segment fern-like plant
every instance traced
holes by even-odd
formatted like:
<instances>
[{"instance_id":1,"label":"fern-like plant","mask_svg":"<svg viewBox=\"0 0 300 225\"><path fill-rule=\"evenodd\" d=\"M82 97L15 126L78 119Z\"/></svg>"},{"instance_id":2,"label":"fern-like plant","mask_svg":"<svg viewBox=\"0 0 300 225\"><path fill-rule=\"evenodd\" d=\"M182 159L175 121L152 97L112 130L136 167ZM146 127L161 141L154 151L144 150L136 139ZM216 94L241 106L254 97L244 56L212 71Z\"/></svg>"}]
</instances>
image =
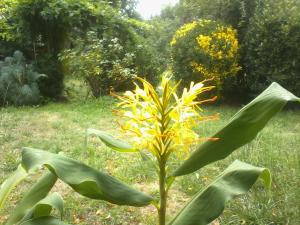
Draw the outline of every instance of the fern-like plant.
<instances>
[{"instance_id":1,"label":"fern-like plant","mask_svg":"<svg viewBox=\"0 0 300 225\"><path fill-rule=\"evenodd\" d=\"M37 81L41 77L45 76L34 71L32 64L26 64L25 58L22 52L18 51L15 51L12 57L5 57L4 61L0 61L0 105L32 105L37 104L41 101L40 93Z\"/></svg>"}]
</instances>

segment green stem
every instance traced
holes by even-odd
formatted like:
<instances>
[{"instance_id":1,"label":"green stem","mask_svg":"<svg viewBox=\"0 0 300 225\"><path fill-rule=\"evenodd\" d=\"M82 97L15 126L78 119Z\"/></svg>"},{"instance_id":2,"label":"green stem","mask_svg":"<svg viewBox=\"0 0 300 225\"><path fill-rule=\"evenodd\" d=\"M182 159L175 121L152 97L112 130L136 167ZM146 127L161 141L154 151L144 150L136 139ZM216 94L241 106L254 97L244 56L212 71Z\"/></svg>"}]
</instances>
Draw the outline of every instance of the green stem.
<instances>
[{"instance_id":1,"label":"green stem","mask_svg":"<svg viewBox=\"0 0 300 225\"><path fill-rule=\"evenodd\" d=\"M159 225L165 225L166 221L166 215L167 197L167 193L165 185L166 183L166 161L163 157L162 159L159 166L160 167L159 180L160 201L160 206L158 210L159 221Z\"/></svg>"},{"instance_id":2,"label":"green stem","mask_svg":"<svg viewBox=\"0 0 300 225\"><path fill-rule=\"evenodd\" d=\"M165 135L166 135L166 128L168 124L166 121L167 117L165 113L168 106L165 95L163 95L163 98L161 104L161 119L160 123L161 123L160 129L161 139L161 144L159 140L158 143L160 147L160 154L158 162L159 162L159 181L160 201L160 205L158 209L159 223L159 225L165 225L166 223L166 212L167 200L166 179L166 164L168 156L167 155L168 141ZM166 93L166 90L164 90L164 93Z\"/></svg>"}]
</instances>

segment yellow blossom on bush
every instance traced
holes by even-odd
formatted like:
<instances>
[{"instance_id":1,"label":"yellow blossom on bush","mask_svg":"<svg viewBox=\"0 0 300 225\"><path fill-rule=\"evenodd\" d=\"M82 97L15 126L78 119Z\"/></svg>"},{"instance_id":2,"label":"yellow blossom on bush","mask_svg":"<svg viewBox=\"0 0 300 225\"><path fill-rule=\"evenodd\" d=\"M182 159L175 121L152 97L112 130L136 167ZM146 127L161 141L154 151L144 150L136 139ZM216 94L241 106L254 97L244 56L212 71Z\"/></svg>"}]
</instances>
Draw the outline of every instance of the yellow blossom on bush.
<instances>
[{"instance_id":1,"label":"yellow blossom on bush","mask_svg":"<svg viewBox=\"0 0 300 225\"><path fill-rule=\"evenodd\" d=\"M182 37L183 37L197 26L197 22L195 21L191 23L188 23L184 25L176 31L174 35L170 44L172 45L176 44L177 40L178 39Z\"/></svg>"},{"instance_id":2,"label":"yellow blossom on bush","mask_svg":"<svg viewBox=\"0 0 300 225\"><path fill-rule=\"evenodd\" d=\"M239 46L237 38L236 30L229 26L222 25L215 21L209 20L198 20L184 25L174 34L171 44L172 65L175 76L178 80L182 78L184 85L188 85L187 81L196 80L198 75L200 81L202 79L212 79L217 91L221 90L224 79L229 76L235 75L240 69L238 65L238 48ZM191 27L193 29L186 29Z\"/></svg>"},{"instance_id":3,"label":"yellow blossom on bush","mask_svg":"<svg viewBox=\"0 0 300 225\"><path fill-rule=\"evenodd\" d=\"M185 36L191 31L198 26L198 25L203 27L212 22L213 21L209 20L201 19L203 20L195 21L194 21L190 23L185 24L176 31L170 43L171 45L171 46L176 44L177 40Z\"/></svg>"},{"instance_id":4,"label":"yellow blossom on bush","mask_svg":"<svg viewBox=\"0 0 300 225\"><path fill-rule=\"evenodd\" d=\"M193 131L194 127L198 125L200 121L208 120L215 117L207 117L200 114L201 109L199 105L202 103L197 101L199 95L212 89L212 86L206 87L201 82L197 83L191 82L190 87L184 89L181 96L177 96L176 91L179 83L172 85L171 76L164 75L161 82L156 91L154 87L144 79L138 78L143 86L141 87L135 83L135 91L127 91L124 95L119 97L122 101L119 105L121 108L120 113L127 119L120 128L132 137L133 144L135 148L140 150L147 149L158 158L162 155L168 155L172 152L176 151L179 156L185 156L189 151L191 145L199 141L199 135Z\"/></svg>"},{"instance_id":5,"label":"yellow blossom on bush","mask_svg":"<svg viewBox=\"0 0 300 225\"><path fill-rule=\"evenodd\" d=\"M204 49L208 49L210 47L212 38L209 36L204 35L200 35L197 37L197 41L200 47Z\"/></svg>"},{"instance_id":6,"label":"yellow blossom on bush","mask_svg":"<svg viewBox=\"0 0 300 225\"><path fill-rule=\"evenodd\" d=\"M225 58L230 59L235 57L237 53L238 47L238 41L236 37L236 31L230 27L225 28L224 26L218 26L216 31L211 33L210 35L204 35L200 34L196 39L198 44L198 47L211 57L215 58L220 60Z\"/></svg>"},{"instance_id":7,"label":"yellow blossom on bush","mask_svg":"<svg viewBox=\"0 0 300 225\"><path fill-rule=\"evenodd\" d=\"M211 72L213 71L210 71L203 65L199 63L197 63L193 61L192 63L191 61L191 66L193 69L193 71L201 74L205 77L204 78L208 79L210 78L215 76L213 75L217 75Z\"/></svg>"},{"instance_id":8,"label":"yellow blossom on bush","mask_svg":"<svg viewBox=\"0 0 300 225\"><path fill-rule=\"evenodd\" d=\"M192 66L193 72L201 74L205 79L212 79L215 81L216 85L221 85L221 77L219 76L220 70L220 68L216 67L214 67L211 69L210 70L206 68L203 64L197 63L193 61L193 62L190 63L191 68ZM237 73L240 69L241 67L236 63L234 63L229 69L228 71L224 71L223 74L223 76L227 76L227 74L233 74Z\"/></svg>"}]
</instances>

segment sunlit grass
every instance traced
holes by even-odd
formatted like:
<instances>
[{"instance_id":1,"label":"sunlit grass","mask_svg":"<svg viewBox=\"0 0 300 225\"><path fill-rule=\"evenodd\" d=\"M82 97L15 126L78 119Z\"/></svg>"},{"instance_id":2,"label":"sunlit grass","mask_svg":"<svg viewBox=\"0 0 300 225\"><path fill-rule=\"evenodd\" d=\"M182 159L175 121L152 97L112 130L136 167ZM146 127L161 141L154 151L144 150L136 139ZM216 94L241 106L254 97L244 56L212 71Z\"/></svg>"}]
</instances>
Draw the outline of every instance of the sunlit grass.
<instances>
[{"instance_id":1,"label":"sunlit grass","mask_svg":"<svg viewBox=\"0 0 300 225\"><path fill-rule=\"evenodd\" d=\"M45 106L35 107L8 108L0 109L0 178L1 182L15 169L20 160L20 153L23 146L38 148L55 152L63 151L66 155L83 161L100 170L111 174L140 189L153 195L157 195L155 180L156 175L150 163L142 160L139 154L121 154L104 147L97 138L89 138L88 146L84 146L85 132L86 128L94 128L105 131L120 137L121 133L117 129L116 117L111 113L116 101L108 96L101 99L67 103L51 103ZM273 175L273 182L272 189L268 191L262 188L259 182L249 194L230 203L220 220L220 224L244 224L271 225L288 224L293 225L300 224L300 189L300 155L299 150L300 144L300 111L284 111L277 115L265 128L256 139L223 161L215 163L198 172L177 180L170 194L169 210L171 214L175 214L190 197L211 181L220 172L236 158L254 165L268 167ZM74 224L98 225L125 224L136 224L155 225L156 210L150 206L144 208L122 207L116 206L100 201L91 201L81 197L59 182L54 189L63 194L66 202L65 220ZM206 109L207 114L220 113L220 120L204 123L197 130L201 136L207 137L219 129L239 109L226 106L211 106ZM16 191L21 193L28 188L29 180ZM176 166L177 161L171 161L170 167ZM18 195L14 195L11 202L15 203ZM7 212L12 209L12 204L6 207Z\"/></svg>"}]
</instances>

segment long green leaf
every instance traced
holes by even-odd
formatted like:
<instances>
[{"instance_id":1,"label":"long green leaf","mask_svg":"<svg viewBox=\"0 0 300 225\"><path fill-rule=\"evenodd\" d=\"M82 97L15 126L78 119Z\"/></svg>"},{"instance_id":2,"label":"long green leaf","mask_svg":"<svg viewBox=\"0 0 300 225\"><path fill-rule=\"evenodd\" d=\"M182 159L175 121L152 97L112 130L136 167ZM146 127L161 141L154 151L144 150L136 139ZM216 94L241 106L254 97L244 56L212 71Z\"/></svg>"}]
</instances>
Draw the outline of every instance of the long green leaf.
<instances>
[{"instance_id":1,"label":"long green leaf","mask_svg":"<svg viewBox=\"0 0 300 225\"><path fill-rule=\"evenodd\" d=\"M38 202L45 198L56 182L57 181L57 177L48 171L46 174L42 176L36 184L28 191L24 197L16 207L6 223L6 225L11 225L15 224L23 219L31 210Z\"/></svg>"},{"instance_id":2,"label":"long green leaf","mask_svg":"<svg viewBox=\"0 0 300 225\"><path fill-rule=\"evenodd\" d=\"M86 134L86 144L88 136L95 136L99 137L102 142L107 146L116 151L123 152L136 152L137 150L133 148L130 144L115 138L112 136L102 131L93 129L87 129Z\"/></svg>"},{"instance_id":3,"label":"long green leaf","mask_svg":"<svg viewBox=\"0 0 300 225\"><path fill-rule=\"evenodd\" d=\"M22 164L25 169L29 171L39 166L44 165L60 179L74 189L74 190L82 195L92 199L105 200L112 203L120 205L143 206L150 204L154 200L152 197L134 189L114 178L104 173L98 171L82 163L61 155L55 154L41 150L25 148L22 153Z\"/></svg>"},{"instance_id":4,"label":"long green leaf","mask_svg":"<svg viewBox=\"0 0 300 225\"><path fill-rule=\"evenodd\" d=\"M54 217L50 217L50 216L48 217L42 217L26 221L20 224L21 225L67 225L69 224L65 223L62 221Z\"/></svg>"},{"instance_id":5,"label":"long green leaf","mask_svg":"<svg viewBox=\"0 0 300 225\"><path fill-rule=\"evenodd\" d=\"M179 176L191 173L211 163L225 158L235 150L249 142L255 138L259 131L261 131L270 119L285 106L288 101L300 101L300 99L276 83L272 83L267 89L251 102L243 108L236 114L232 118L229 123L213 136L213 138L219 138L215 141L208 141L199 146L199 148L174 172L173 176Z\"/></svg>"},{"instance_id":6,"label":"long green leaf","mask_svg":"<svg viewBox=\"0 0 300 225\"><path fill-rule=\"evenodd\" d=\"M204 225L208 224L220 216L225 207L225 203L235 197L246 193L253 185L260 176L263 179L266 185L266 186L270 187L271 181L271 176L268 169L257 167L236 160L234 163L233 163L211 184L193 198L174 219L169 225Z\"/></svg>"},{"instance_id":7,"label":"long green leaf","mask_svg":"<svg viewBox=\"0 0 300 225\"><path fill-rule=\"evenodd\" d=\"M27 174L24 168L20 165L19 165L17 169L8 179L3 182L0 188L0 210L1 210L5 203L11 191L23 180L27 177Z\"/></svg>"}]
</instances>

